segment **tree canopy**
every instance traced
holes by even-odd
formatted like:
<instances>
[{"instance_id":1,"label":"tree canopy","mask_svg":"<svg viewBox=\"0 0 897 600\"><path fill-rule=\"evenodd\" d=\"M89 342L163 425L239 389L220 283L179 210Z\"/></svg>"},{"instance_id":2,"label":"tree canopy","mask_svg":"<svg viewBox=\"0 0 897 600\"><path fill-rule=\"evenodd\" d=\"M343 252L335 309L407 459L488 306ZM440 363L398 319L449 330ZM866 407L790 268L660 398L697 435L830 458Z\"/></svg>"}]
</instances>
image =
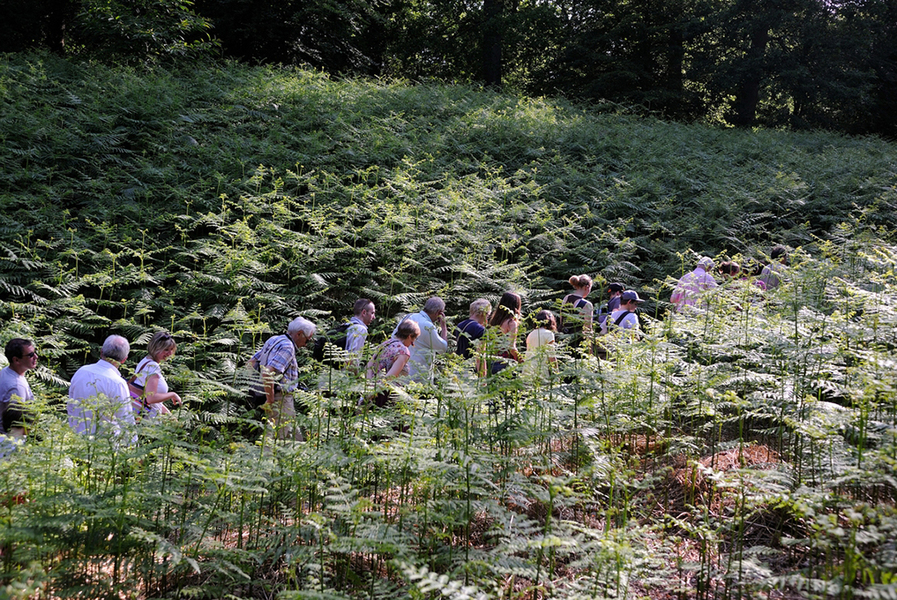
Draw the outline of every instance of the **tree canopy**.
<instances>
[{"instance_id":1,"label":"tree canopy","mask_svg":"<svg viewBox=\"0 0 897 600\"><path fill-rule=\"evenodd\" d=\"M743 127L760 126L831 129L857 134L897 135L894 114L897 80L897 0L799 0L785 4L768 0L496 0L336 0L325 2L296 0L36 0L9 0L0 11L0 51L46 48L61 54L80 54L138 60L178 57L206 51L253 63L307 65L331 73L481 83L537 95L561 95L594 102L610 101L682 120L702 120Z\"/></svg>"}]
</instances>

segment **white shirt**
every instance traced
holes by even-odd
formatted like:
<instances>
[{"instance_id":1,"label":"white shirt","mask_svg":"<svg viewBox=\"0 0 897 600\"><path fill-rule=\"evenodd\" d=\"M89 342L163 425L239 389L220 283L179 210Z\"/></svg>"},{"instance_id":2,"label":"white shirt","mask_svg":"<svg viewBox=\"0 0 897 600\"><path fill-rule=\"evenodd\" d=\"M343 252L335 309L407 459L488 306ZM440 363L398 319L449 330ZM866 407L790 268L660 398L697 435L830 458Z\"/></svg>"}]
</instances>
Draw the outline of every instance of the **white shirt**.
<instances>
[{"instance_id":1,"label":"white shirt","mask_svg":"<svg viewBox=\"0 0 897 600\"><path fill-rule=\"evenodd\" d=\"M628 330L639 331L640 328L638 318L635 312L630 312L620 321L619 325L614 326L618 318L628 311L622 308L614 311L605 321L602 330L606 333L618 328Z\"/></svg>"},{"instance_id":2,"label":"white shirt","mask_svg":"<svg viewBox=\"0 0 897 600\"><path fill-rule=\"evenodd\" d=\"M102 358L98 363L81 367L73 376L69 390L67 408L69 426L78 433L93 435L100 434L120 438L135 425L135 421L128 386L116 367ZM136 442L136 434L132 433L130 437L131 443Z\"/></svg>"},{"instance_id":3,"label":"white shirt","mask_svg":"<svg viewBox=\"0 0 897 600\"><path fill-rule=\"evenodd\" d=\"M24 403L28 403L33 401L33 394L26 378L18 373L9 366L0 370L0 433L6 433L2 425L2 416L7 406L15 400Z\"/></svg>"},{"instance_id":4,"label":"white shirt","mask_svg":"<svg viewBox=\"0 0 897 600\"><path fill-rule=\"evenodd\" d=\"M787 269L785 265L781 263L774 263L764 266L764 267L758 280L763 282L766 290L773 290L779 286Z\"/></svg>"},{"instance_id":5,"label":"white shirt","mask_svg":"<svg viewBox=\"0 0 897 600\"><path fill-rule=\"evenodd\" d=\"M523 367L523 372L533 377L537 376L547 380L550 375L550 367L551 359L554 355L554 348L555 336L553 332L545 328L537 328L528 334L526 340L527 350Z\"/></svg>"},{"instance_id":6,"label":"white shirt","mask_svg":"<svg viewBox=\"0 0 897 600\"><path fill-rule=\"evenodd\" d=\"M166 394L169 390L167 383L163 376L160 364L148 356L139 362L135 370L136 376L133 383L140 387L145 388L146 383L150 376L154 375L158 376L157 394ZM155 403L147 407L147 417L153 417L162 414L162 403ZM143 409L142 402L138 399L134 398L132 404L132 408L138 413Z\"/></svg>"},{"instance_id":7,"label":"white shirt","mask_svg":"<svg viewBox=\"0 0 897 600\"><path fill-rule=\"evenodd\" d=\"M424 311L406 316L406 319L414 321L419 325L421 333L410 348L410 357L408 365L410 379L419 382L432 381L433 375L433 368L436 354L446 353L448 346L448 341L440 336L441 329L433 323L431 319ZM398 326L393 332L392 336L396 337Z\"/></svg>"}]
</instances>

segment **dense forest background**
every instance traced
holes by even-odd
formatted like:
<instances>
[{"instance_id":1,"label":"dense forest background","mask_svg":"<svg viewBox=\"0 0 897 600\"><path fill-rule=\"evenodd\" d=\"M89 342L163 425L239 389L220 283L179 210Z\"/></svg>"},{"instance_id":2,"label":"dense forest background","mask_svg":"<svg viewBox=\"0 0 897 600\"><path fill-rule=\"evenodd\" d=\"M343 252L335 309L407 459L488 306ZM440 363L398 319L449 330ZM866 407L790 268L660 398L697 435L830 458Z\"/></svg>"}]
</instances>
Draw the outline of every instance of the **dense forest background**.
<instances>
[{"instance_id":1,"label":"dense forest background","mask_svg":"<svg viewBox=\"0 0 897 600\"><path fill-rule=\"evenodd\" d=\"M371 600L717 600L893 600L897 577L897 156L894 134L894 3L755 3L341 2L4 1L0 13L0 241L0 339L32 338L41 360L28 377L35 394L27 440L0 468L0 598ZM472 299L516 291L524 298L521 332L532 330L537 310L558 307L570 274L586 272L599 284L589 298L600 306L607 281L620 281L643 296L640 338L619 331L599 339L609 361L575 348L575 336L557 335L557 369L534 377L514 365L485 380L454 354L440 357L432 384L396 387L393 406L380 410L365 402L373 383L350 369L326 369L300 351L302 442L274 441L265 414L247 401L249 355L297 314L309 317L324 333L343 320L359 295L377 302L365 361L401 317L435 294L446 299L451 323L462 320ZM162 419L141 419L133 447L73 432L66 422L66 391L75 369L96 359L105 336L120 332L133 346L122 373L130 377L149 338L163 328L177 337L177 354L165 364L166 380L185 402ZM723 282L696 313L670 311L670 289L702 254L755 266L779 243L788 247L791 261L783 285L767 291L744 279Z\"/></svg>"},{"instance_id":2,"label":"dense forest background","mask_svg":"<svg viewBox=\"0 0 897 600\"><path fill-rule=\"evenodd\" d=\"M897 0L797 0L786 3L768 0L338 0L327 1L271 0L7 0L0 9L0 53L44 48L59 54L137 60L156 59L193 53L220 55L252 63L314 66L332 75L356 75L487 84L530 95L561 96L595 102L613 102L675 119L732 125L830 129L855 134L897 135Z\"/></svg>"}]
</instances>

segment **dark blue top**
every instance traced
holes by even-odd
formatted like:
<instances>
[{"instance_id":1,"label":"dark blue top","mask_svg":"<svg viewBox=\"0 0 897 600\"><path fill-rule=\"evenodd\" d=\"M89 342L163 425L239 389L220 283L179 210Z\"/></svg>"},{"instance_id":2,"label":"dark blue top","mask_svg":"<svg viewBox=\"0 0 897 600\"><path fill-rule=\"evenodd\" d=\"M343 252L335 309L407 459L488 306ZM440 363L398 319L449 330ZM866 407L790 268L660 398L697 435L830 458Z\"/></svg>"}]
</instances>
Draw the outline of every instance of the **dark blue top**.
<instances>
[{"instance_id":1,"label":"dark blue top","mask_svg":"<svg viewBox=\"0 0 897 600\"><path fill-rule=\"evenodd\" d=\"M621 298L622 297L618 296L617 297L610 299L607 306L608 308L607 312L609 314L620 308Z\"/></svg>"},{"instance_id":2,"label":"dark blue top","mask_svg":"<svg viewBox=\"0 0 897 600\"><path fill-rule=\"evenodd\" d=\"M472 319L467 319L457 324L454 331L457 340L456 353L465 358L469 358L472 356L471 343L476 340L482 337L485 332L485 327Z\"/></svg>"}]
</instances>

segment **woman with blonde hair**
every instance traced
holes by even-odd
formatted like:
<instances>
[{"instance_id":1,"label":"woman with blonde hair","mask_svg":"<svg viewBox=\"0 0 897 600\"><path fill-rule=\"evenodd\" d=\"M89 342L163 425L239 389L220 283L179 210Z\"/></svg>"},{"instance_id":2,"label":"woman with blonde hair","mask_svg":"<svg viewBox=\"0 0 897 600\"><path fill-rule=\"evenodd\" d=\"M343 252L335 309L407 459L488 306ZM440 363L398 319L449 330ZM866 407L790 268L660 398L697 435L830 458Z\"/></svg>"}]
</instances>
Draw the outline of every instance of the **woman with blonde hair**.
<instances>
[{"instance_id":1,"label":"woman with blonde hair","mask_svg":"<svg viewBox=\"0 0 897 600\"><path fill-rule=\"evenodd\" d=\"M593 283L592 279L588 274L573 275L568 280L574 291L566 295L562 301L561 308L561 316L559 320L559 329L565 333L580 333L587 334L591 332L594 308L591 302L585 299L591 291ZM567 306L572 304L572 308Z\"/></svg>"},{"instance_id":2,"label":"woman with blonde hair","mask_svg":"<svg viewBox=\"0 0 897 600\"><path fill-rule=\"evenodd\" d=\"M456 346L456 353L466 359L470 358L473 355L474 343L484 335L486 330L487 321L492 309L491 304L487 299L479 298L470 304L469 318L464 320L457 324L455 328Z\"/></svg>"},{"instance_id":3,"label":"woman with blonde hair","mask_svg":"<svg viewBox=\"0 0 897 600\"><path fill-rule=\"evenodd\" d=\"M557 361L554 350L556 326L556 320L554 314L547 310L541 310L535 316L536 328L527 335L526 342L527 348L524 372L535 379L548 380L551 374L552 368L556 365Z\"/></svg>"},{"instance_id":4,"label":"woman with blonde hair","mask_svg":"<svg viewBox=\"0 0 897 600\"><path fill-rule=\"evenodd\" d=\"M168 332L160 331L153 335L147 347L147 356L140 361L135 369L135 374L128 382L129 387L132 398L132 405L135 411L147 417L151 417L170 412L163 403L167 400L171 400L173 405L180 405L182 401L178 394L169 390L168 385L162 374L161 363L171 358L176 353L176 344L172 335Z\"/></svg>"}]
</instances>

